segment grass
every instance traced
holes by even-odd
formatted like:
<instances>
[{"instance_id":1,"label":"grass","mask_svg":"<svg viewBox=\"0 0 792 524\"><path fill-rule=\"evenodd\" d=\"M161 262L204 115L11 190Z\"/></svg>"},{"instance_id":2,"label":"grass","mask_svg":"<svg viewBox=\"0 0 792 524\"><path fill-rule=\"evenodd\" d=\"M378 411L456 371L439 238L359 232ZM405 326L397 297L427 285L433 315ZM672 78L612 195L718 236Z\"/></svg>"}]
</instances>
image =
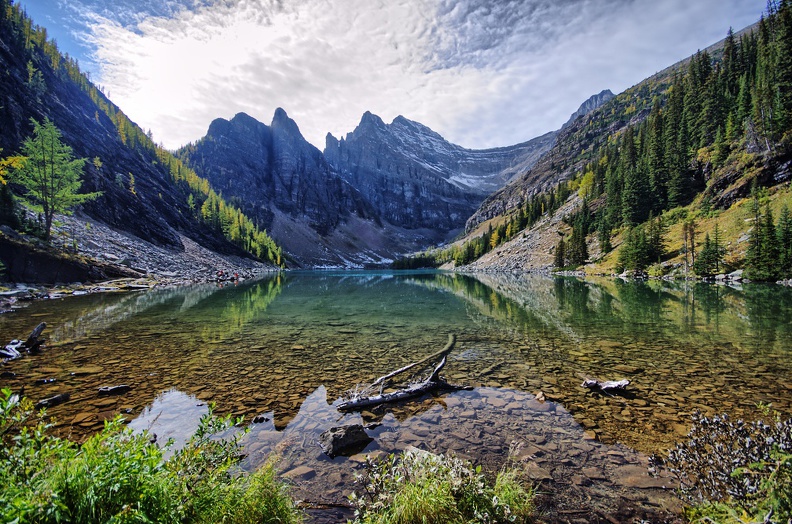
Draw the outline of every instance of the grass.
<instances>
[{"instance_id":1,"label":"grass","mask_svg":"<svg viewBox=\"0 0 792 524\"><path fill-rule=\"evenodd\" d=\"M363 490L361 494L353 494L350 498L356 508L356 524L452 524L513 522L518 523L530 522L533 511L533 491L524 487L516 470L505 469L497 475L494 483L488 482L480 467L475 468L468 462L451 455L438 455L415 449L410 449L397 459L393 454L378 461L368 460L366 472L357 479Z\"/></svg>"},{"instance_id":2,"label":"grass","mask_svg":"<svg viewBox=\"0 0 792 524\"><path fill-rule=\"evenodd\" d=\"M277 479L274 465L271 461L250 475L242 475L237 468L241 455L239 436L219 438L216 433L230 429L234 421L209 414L202 419L199 428L186 445L165 462L162 449L150 442L146 434L134 433L123 425L120 418L107 423L102 431L89 439L81 446L48 434L49 426L40 414L37 421L31 402L3 389L0 395L0 477L0 522L43 523L78 522L86 524L99 523L167 522L172 523L297 523L302 521L302 515L287 492L286 486Z\"/></svg>"}]
</instances>

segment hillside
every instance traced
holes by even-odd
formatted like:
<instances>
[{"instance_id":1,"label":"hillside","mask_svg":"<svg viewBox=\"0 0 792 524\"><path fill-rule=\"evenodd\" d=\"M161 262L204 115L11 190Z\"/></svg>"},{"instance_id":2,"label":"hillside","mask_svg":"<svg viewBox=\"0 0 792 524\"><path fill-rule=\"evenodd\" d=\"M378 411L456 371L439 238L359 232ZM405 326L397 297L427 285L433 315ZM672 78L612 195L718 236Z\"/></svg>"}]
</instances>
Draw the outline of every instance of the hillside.
<instances>
[{"instance_id":1,"label":"hillside","mask_svg":"<svg viewBox=\"0 0 792 524\"><path fill-rule=\"evenodd\" d=\"M51 120L61 133L63 142L70 147L77 158L86 158L81 192L101 192L99 199L83 204L78 211L91 219L158 247L182 252L185 248L183 238L219 254L263 259L275 264L279 263L280 249L246 217L229 205L202 180L169 153L154 143L150 136L127 118L80 70L75 60L60 53L54 41L48 39L46 29L34 25L18 6L6 0L0 0L0 64L4 73L0 78L0 145L2 156L18 153L22 143L31 133L33 121ZM11 178L9 185L2 186L1 213L5 224L35 233L35 224L26 221L21 210L10 198L10 193L21 194L22 190Z\"/></svg>"},{"instance_id":2,"label":"hillside","mask_svg":"<svg viewBox=\"0 0 792 524\"><path fill-rule=\"evenodd\" d=\"M703 250L707 233L714 238L715 216L729 216L731 207L744 205L745 198L756 195L751 217L743 217L742 228L719 226L721 247L730 243L726 251L730 269L749 267L763 246L758 245L749 250L737 243L758 242L751 225L782 214L782 206L770 207L771 212L762 211L768 204L787 200L792 154L792 14L787 4L781 10L737 34L730 32L724 40L645 80L562 129L553 148L532 169L488 198L467 223L467 236L452 247L433 256L439 262L455 262L472 270L531 270L558 267L557 249L563 244L563 267L579 267L589 262L588 270L595 272L645 268L653 262L664 263L659 275L679 269L679 251ZM694 245L680 246L685 222L694 230ZM653 255L649 245L653 229L660 242ZM775 233L770 250L783 258L783 249L775 248ZM640 252L639 263L633 263L635 248ZM786 228L784 219L773 228Z\"/></svg>"}]
</instances>

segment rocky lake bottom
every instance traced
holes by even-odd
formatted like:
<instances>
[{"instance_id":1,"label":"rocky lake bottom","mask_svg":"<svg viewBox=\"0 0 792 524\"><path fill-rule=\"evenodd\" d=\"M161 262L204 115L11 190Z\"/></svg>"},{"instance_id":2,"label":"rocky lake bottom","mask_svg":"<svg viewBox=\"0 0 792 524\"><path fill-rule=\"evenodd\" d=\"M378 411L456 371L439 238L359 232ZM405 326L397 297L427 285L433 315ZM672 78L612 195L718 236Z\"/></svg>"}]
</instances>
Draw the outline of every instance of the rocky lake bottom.
<instances>
[{"instance_id":1,"label":"rocky lake bottom","mask_svg":"<svg viewBox=\"0 0 792 524\"><path fill-rule=\"evenodd\" d=\"M673 492L673 478L652 478L647 471L649 454L663 452L686 435L693 411L753 418L761 401L788 416L792 412L791 291L773 286L726 286L581 280L526 275L366 272L284 273L233 286L208 285L93 295L38 302L0 317L0 338L23 338L38 322L47 321L45 351L3 364L0 385L24 390L34 401L68 392L71 400L48 410L59 434L81 441L119 413L135 428L156 433L158 442L186 438L211 401L219 414L243 415L251 430L242 438L247 455L242 467L252 470L273 455L314 522L342 522L351 516L345 499L355 487L354 475L364 467L365 455L398 452L412 446L438 453L452 451L493 472L511 460L539 487L542 518L563 522L673 521L681 506ZM458 340L442 373L449 382L472 386L470 391L443 392L358 413L341 413L336 407L347 390L440 350L450 333ZM361 422L374 440L359 454L331 459L317 445L318 436L328 428ZM632 381L624 393L614 395L594 393L580 385L585 378ZM100 386L129 385L132 389L119 395L98 396Z\"/></svg>"}]
</instances>

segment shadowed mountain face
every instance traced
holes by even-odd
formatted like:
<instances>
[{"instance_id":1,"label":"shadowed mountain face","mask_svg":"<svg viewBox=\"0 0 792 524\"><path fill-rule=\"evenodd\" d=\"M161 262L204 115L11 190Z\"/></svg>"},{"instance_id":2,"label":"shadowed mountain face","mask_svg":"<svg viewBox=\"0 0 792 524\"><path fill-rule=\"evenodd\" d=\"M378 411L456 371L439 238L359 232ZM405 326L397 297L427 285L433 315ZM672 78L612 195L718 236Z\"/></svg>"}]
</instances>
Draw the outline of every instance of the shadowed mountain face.
<instances>
[{"instance_id":1,"label":"shadowed mountain face","mask_svg":"<svg viewBox=\"0 0 792 524\"><path fill-rule=\"evenodd\" d=\"M541 154L553 144L553 132L528 143L506 148L478 151L471 151L449 143L425 126L399 116L390 126L371 113L365 113L360 126L345 139L339 141L328 135L328 147L324 154L303 138L296 124L279 108L268 126L241 112L230 120L218 119L211 123L206 137L179 150L179 156L218 191L237 205L269 232L297 264L305 266L347 266L385 262L404 253L422 249L447 239L458 231L488 193L500 187L526 164L532 165Z\"/></svg>"},{"instance_id":2,"label":"shadowed mountain face","mask_svg":"<svg viewBox=\"0 0 792 524\"><path fill-rule=\"evenodd\" d=\"M352 214L366 219L370 214L365 202L357 191L337 175L319 150L304 140L295 122L288 117L284 110L277 109L270 127L241 112L231 120L217 119L210 125L207 135L194 145L187 146L181 150L181 155L201 176L205 176L216 190L236 201L256 218L263 227L271 228L277 212L302 221L320 235L326 235L336 228L342 220Z\"/></svg>"},{"instance_id":3,"label":"shadowed mountain face","mask_svg":"<svg viewBox=\"0 0 792 524\"><path fill-rule=\"evenodd\" d=\"M218 119L212 122L206 136L196 143L183 147L178 155L201 176L206 178L214 189L239 206L275 239L298 266L338 266L374 263L389 259L393 254L393 249L409 249L404 245L397 244L391 249L381 238L387 235L366 201L357 190L339 176L326 161L322 153L303 138L296 123L281 108L275 112L271 125L266 125L241 112L230 120ZM354 224L354 234L347 226Z\"/></svg>"},{"instance_id":4,"label":"shadowed mountain face","mask_svg":"<svg viewBox=\"0 0 792 524\"><path fill-rule=\"evenodd\" d=\"M330 164L362 193L383 220L411 229L426 228L450 232L458 230L488 194L500 188L516 174L531 167L553 144L556 133L549 133L526 143L508 147L484 150L469 150L450 143L426 126L399 116L390 124L385 124L378 116L366 112L357 128L345 138L339 140L328 134L326 141L325 156Z\"/></svg>"}]
</instances>

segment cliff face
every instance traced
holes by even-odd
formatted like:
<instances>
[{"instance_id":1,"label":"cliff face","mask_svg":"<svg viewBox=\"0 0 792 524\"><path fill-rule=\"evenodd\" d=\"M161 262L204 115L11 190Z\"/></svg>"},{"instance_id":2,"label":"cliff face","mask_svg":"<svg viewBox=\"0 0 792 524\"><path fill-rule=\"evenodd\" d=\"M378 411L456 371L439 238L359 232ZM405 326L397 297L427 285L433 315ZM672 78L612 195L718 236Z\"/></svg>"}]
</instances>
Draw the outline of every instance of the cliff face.
<instances>
[{"instance_id":1,"label":"cliff face","mask_svg":"<svg viewBox=\"0 0 792 524\"><path fill-rule=\"evenodd\" d=\"M565 129L571 125L580 117L588 114L597 109L615 97L615 96L608 88L595 95L593 95L582 104L570 117L567 122L563 125L561 129Z\"/></svg>"},{"instance_id":2,"label":"cliff face","mask_svg":"<svg viewBox=\"0 0 792 524\"><path fill-rule=\"evenodd\" d=\"M391 258L396 250L406 247L397 243L389 250L376 241L373 246L364 243L364 239L383 234L372 209L358 191L336 173L320 151L303 138L296 123L281 109L277 109L269 126L241 112L230 120L217 119L210 125L207 135L196 143L186 146L179 151L179 156L201 176L206 178L214 189L239 206L273 237L299 265L318 266L356 265ZM355 222L360 236L341 234L344 224Z\"/></svg>"},{"instance_id":3,"label":"cliff face","mask_svg":"<svg viewBox=\"0 0 792 524\"><path fill-rule=\"evenodd\" d=\"M509 147L485 150L469 150L450 143L426 126L399 116L390 124L385 124L378 116L366 112L356 130L340 140L328 134L326 141L325 156L330 164L366 198L381 219L408 229L427 228L448 233L459 229L487 195L502 186L516 173L531 166L552 144L556 134L551 133L525 143Z\"/></svg>"},{"instance_id":4,"label":"cliff face","mask_svg":"<svg viewBox=\"0 0 792 524\"><path fill-rule=\"evenodd\" d=\"M282 109L277 109L270 127L243 113L238 114L231 120L217 119L210 125L207 135L197 143L182 149L179 155L218 191L237 202L264 227L271 228L276 210L307 225L321 235L329 234L350 213L367 219L369 213L365 203L358 192L336 174L320 152L303 138L296 124Z\"/></svg>"}]
</instances>

